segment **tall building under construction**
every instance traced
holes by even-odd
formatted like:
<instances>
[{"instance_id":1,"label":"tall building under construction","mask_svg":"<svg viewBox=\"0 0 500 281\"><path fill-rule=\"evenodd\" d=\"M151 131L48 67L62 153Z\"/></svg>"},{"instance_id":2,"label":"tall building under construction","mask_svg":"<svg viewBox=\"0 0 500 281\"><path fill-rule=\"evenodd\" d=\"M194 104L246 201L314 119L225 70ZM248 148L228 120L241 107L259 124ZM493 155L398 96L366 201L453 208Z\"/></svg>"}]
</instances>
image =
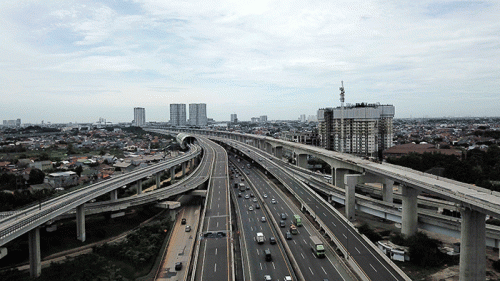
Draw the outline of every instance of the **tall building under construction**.
<instances>
[{"instance_id":1,"label":"tall building under construction","mask_svg":"<svg viewBox=\"0 0 500 281\"><path fill-rule=\"evenodd\" d=\"M330 150L341 151L362 156L377 156L377 152L393 146L393 120L396 108L392 105L385 105L360 103L353 105L348 105L343 108L343 113L341 107L318 109L318 132L321 146L326 149Z\"/></svg>"}]
</instances>

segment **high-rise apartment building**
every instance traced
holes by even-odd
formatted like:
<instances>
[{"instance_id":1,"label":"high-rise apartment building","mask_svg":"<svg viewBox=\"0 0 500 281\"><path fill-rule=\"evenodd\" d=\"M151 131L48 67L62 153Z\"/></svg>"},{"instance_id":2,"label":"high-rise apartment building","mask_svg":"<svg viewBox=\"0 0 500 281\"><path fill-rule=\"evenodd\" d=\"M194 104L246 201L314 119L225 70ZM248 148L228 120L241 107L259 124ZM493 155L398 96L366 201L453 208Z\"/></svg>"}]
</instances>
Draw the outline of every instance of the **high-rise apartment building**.
<instances>
[{"instance_id":1,"label":"high-rise apartment building","mask_svg":"<svg viewBox=\"0 0 500 281\"><path fill-rule=\"evenodd\" d=\"M233 123L237 123L238 121L237 114L231 114L230 117L230 122Z\"/></svg>"},{"instance_id":2,"label":"high-rise apartment building","mask_svg":"<svg viewBox=\"0 0 500 281\"><path fill-rule=\"evenodd\" d=\"M189 124L195 126L206 126L208 122L207 118L206 105L207 104L201 103L197 104L189 104Z\"/></svg>"},{"instance_id":3,"label":"high-rise apartment building","mask_svg":"<svg viewBox=\"0 0 500 281\"><path fill-rule=\"evenodd\" d=\"M363 103L354 105L347 105L342 113L341 107L318 109L318 132L321 146L326 149L361 155L377 156L376 153L393 146L393 120L396 108L392 105L368 104Z\"/></svg>"},{"instance_id":4,"label":"high-rise apartment building","mask_svg":"<svg viewBox=\"0 0 500 281\"><path fill-rule=\"evenodd\" d=\"M133 122L135 126L141 126L145 125L145 109L141 107L135 107L134 110L134 120Z\"/></svg>"},{"instance_id":5,"label":"high-rise apartment building","mask_svg":"<svg viewBox=\"0 0 500 281\"><path fill-rule=\"evenodd\" d=\"M173 126L185 126L186 124L186 105L184 104L170 104L170 124Z\"/></svg>"},{"instance_id":6,"label":"high-rise apartment building","mask_svg":"<svg viewBox=\"0 0 500 281\"><path fill-rule=\"evenodd\" d=\"M263 115L261 116L260 117L260 121L259 119L260 123L264 123L267 122L267 115Z\"/></svg>"},{"instance_id":7,"label":"high-rise apartment building","mask_svg":"<svg viewBox=\"0 0 500 281\"><path fill-rule=\"evenodd\" d=\"M3 120L3 126L14 127L20 127L21 125L21 119L17 119L15 120Z\"/></svg>"}]
</instances>

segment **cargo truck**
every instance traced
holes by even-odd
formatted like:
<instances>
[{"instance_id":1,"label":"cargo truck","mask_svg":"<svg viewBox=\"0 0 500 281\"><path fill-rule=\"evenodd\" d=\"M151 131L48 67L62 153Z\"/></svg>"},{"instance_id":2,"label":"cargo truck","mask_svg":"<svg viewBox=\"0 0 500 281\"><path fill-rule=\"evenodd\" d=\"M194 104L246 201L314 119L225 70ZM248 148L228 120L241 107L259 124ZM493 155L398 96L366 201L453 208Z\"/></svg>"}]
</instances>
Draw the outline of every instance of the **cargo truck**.
<instances>
[{"instance_id":1,"label":"cargo truck","mask_svg":"<svg viewBox=\"0 0 500 281\"><path fill-rule=\"evenodd\" d=\"M302 224L301 219L299 215L294 215L293 219L293 223L298 227L302 226Z\"/></svg>"},{"instance_id":2,"label":"cargo truck","mask_svg":"<svg viewBox=\"0 0 500 281\"><path fill-rule=\"evenodd\" d=\"M265 238L262 232L258 232L256 235L256 240L258 244L263 244L265 242Z\"/></svg>"},{"instance_id":3,"label":"cargo truck","mask_svg":"<svg viewBox=\"0 0 500 281\"><path fill-rule=\"evenodd\" d=\"M320 258L324 258L325 256L325 249L322 241L316 236L311 236L310 238L311 242L311 246L312 250L317 257Z\"/></svg>"}]
</instances>

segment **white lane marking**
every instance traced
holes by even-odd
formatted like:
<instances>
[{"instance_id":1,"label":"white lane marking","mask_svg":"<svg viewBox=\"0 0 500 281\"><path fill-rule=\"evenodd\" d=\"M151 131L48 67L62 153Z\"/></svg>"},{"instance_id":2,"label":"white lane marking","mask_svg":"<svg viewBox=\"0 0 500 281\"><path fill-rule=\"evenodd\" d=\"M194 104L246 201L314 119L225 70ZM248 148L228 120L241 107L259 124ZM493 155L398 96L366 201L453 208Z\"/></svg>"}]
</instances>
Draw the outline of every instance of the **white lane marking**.
<instances>
[{"instance_id":1,"label":"white lane marking","mask_svg":"<svg viewBox=\"0 0 500 281\"><path fill-rule=\"evenodd\" d=\"M369 264L376 273L377 271L373 266L371 263Z\"/></svg>"},{"instance_id":2,"label":"white lane marking","mask_svg":"<svg viewBox=\"0 0 500 281\"><path fill-rule=\"evenodd\" d=\"M303 259L305 259L305 255L304 257L303 253L300 253Z\"/></svg>"},{"instance_id":3,"label":"white lane marking","mask_svg":"<svg viewBox=\"0 0 500 281\"><path fill-rule=\"evenodd\" d=\"M216 270L217 264L215 262L214 267L214 272L216 272Z\"/></svg>"},{"instance_id":4,"label":"white lane marking","mask_svg":"<svg viewBox=\"0 0 500 281\"><path fill-rule=\"evenodd\" d=\"M322 269L327 276L327 273L323 267L322 265L321 267Z\"/></svg>"},{"instance_id":5,"label":"white lane marking","mask_svg":"<svg viewBox=\"0 0 500 281\"><path fill-rule=\"evenodd\" d=\"M360 254L361 253L355 246L355 250Z\"/></svg>"},{"instance_id":6,"label":"white lane marking","mask_svg":"<svg viewBox=\"0 0 500 281\"><path fill-rule=\"evenodd\" d=\"M215 248L215 254L216 256L218 252L218 248Z\"/></svg>"},{"instance_id":7,"label":"white lane marking","mask_svg":"<svg viewBox=\"0 0 500 281\"><path fill-rule=\"evenodd\" d=\"M332 220L332 224L336 227L336 225Z\"/></svg>"},{"instance_id":8,"label":"white lane marking","mask_svg":"<svg viewBox=\"0 0 500 281\"><path fill-rule=\"evenodd\" d=\"M342 235L347 239L347 236L343 233Z\"/></svg>"},{"instance_id":9,"label":"white lane marking","mask_svg":"<svg viewBox=\"0 0 500 281\"><path fill-rule=\"evenodd\" d=\"M314 275L314 273L310 267L309 268L309 269L312 275Z\"/></svg>"}]
</instances>

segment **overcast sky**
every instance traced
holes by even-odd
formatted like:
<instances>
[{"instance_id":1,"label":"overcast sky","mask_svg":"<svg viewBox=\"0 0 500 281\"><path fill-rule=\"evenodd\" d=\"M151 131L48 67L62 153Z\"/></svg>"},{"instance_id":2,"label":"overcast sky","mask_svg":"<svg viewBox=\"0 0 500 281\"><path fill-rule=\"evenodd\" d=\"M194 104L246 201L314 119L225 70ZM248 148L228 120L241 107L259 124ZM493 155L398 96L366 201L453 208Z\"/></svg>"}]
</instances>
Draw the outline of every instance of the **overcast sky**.
<instances>
[{"instance_id":1,"label":"overcast sky","mask_svg":"<svg viewBox=\"0 0 500 281\"><path fill-rule=\"evenodd\" d=\"M395 105L397 118L415 117L470 116L500 116L500 1L430 1L422 0L338 1L334 0L318 1L209 1L138 0L134 1L54 1L0 0L0 120L22 118L22 123L59 122L92 122L101 117L113 122L132 121L134 107L145 107L147 121L168 121L170 103L207 103L207 116L216 120L230 120L230 113L237 113L240 120L249 120L252 116L267 115L269 120L297 119L301 114L315 115L319 108L339 106L339 86L343 79L346 93L345 103L369 102Z\"/></svg>"}]
</instances>

